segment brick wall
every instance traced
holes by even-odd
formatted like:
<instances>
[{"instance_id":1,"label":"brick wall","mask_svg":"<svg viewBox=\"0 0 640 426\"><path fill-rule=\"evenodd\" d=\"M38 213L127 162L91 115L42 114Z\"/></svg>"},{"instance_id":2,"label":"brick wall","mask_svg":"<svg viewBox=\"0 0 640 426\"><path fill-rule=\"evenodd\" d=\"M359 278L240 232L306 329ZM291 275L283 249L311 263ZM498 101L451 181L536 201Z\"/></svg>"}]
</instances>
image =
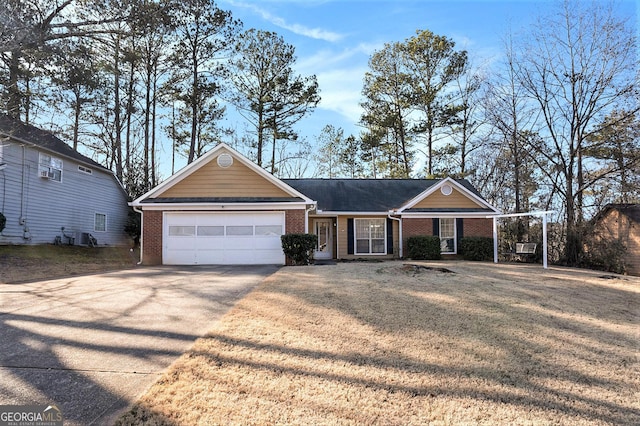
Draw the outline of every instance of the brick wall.
<instances>
[{"instance_id":1,"label":"brick wall","mask_svg":"<svg viewBox=\"0 0 640 426\"><path fill-rule=\"evenodd\" d=\"M463 221L463 233L465 237L486 237L493 238L493 226L492 219L481 218L465 218Z\"/></svg>"},{"instance_id":2,"label":"brick wall","mask_svg":"<svg viewBox=\"0 0 640 426\"><path fill-rule=\"evenodd\" d=\"M414 236L424 236L433 235L433 218L406 218L402 220L403 244L403 252L405 256L408 250L407 243L407 239Z\"/></svg>"},{"instance_id":3,"label":"brick wall","mask_svg":"<svg viewBox=\"0 0 640 426\"><path fill-rule=\"evenodd\" d=\"M286 210L285 223L285 234L298 233L305 233L305 210Z\"/></svg>"},{"instance_id":4,"label":"brick wall","mask_svg":"<svg viewBox=\"0 0 640 426\"><path fill-rule=\"evenodd\" d=\"M142 247L143 252L142 259L143 264L148 265L155 265L162 264L162 246L163 224L163 211L143 211Z\"/></svg>"},{"instance_id":5,"label":"brick wall","mask_svg":"<svg viewBox=\"0 0 640 426\"><path fill-rule=\"evenodd\" d=\"M407 245L407 239L412 236L433 235L433 218L405 218L403 221L403 249L405 254L408 250ZM491 238L493 235L493 230L492 219L480 218L463 218L463 235L466 237L487 237Z\"/></svg>"}]
</instances>

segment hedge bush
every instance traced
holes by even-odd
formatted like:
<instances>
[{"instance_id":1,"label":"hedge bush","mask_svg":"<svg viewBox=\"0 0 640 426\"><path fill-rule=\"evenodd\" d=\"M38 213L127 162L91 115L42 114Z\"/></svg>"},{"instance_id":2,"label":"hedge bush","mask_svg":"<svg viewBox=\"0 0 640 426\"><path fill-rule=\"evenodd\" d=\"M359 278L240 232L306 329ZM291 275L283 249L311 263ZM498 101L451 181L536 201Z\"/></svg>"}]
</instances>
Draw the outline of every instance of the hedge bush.
<instances>
[{"instance_id":1,"label":"hedge bush","mask_svg":"<svg viewBox=\"0 0 640 426\"><path fill-rule=\"evenodd\" d=\"M0 211L0 231L1 233L4 229L6 225L6 217Z\"/></svg>"},{"instance_id":2,"label":"hedge bush","mask_svg":"<svg viewBox=\"0 0 640 426\"><path fill-rule=\"evenodd\" d=\"M408 257L415 260L437 260L441 259L441 244L439 236L414 236L407 239Z\"/></svg>"},{"instance_id":3,"label":"hedge bush","mask_svg":"<svg viewBox=\"0 0 640 426\"><path fill-rule=\"evenodd\" d=\"M489 237L464 237L460 239L458 250L459 254L461 254L465 260L478 261L485 261L493 259L493 239Z\"/></svg>"},{"instance_id":4,"label":"hedge bush","mask_svg":"<svg viewBox=\"0 0 640 426\"><path fill-rule=\"evenodd\" d=\"M286 234L281 236L282 247L285 255L292 260L294 265L309 265L313 259L313 253L317 244L317 236L313 234Z\"/></svg>"}]
</instances>

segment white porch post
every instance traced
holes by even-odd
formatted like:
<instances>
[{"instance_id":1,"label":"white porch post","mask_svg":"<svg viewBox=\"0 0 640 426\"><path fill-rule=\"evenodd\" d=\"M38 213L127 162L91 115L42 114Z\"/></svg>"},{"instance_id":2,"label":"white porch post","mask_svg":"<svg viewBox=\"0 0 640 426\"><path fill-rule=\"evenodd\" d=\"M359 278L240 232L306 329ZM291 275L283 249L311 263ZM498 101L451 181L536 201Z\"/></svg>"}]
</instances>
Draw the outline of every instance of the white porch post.
<instances>
[{"instance_id":1,"label":"white porch post","mask_svg":"<svg viewBox=\"0 0 640 426\"><path fill-rule=\"evenodd\" d=\"M543 268L546 269L548 268L548 255L547 234L547 216L546 212L542 215L543 217Z\"/></svg>"},{"instance_id":2,"label":"white porch post","mask_svg":"<svg viewBox=\"0 0 640 426\"><path fill-rule=\"evenodd\" d=\"M498 263L498 238L497 221L497 217L494 216L492 219L493 219L493 236L494 256L494 263Z\"/></svg>"}]
</instances>

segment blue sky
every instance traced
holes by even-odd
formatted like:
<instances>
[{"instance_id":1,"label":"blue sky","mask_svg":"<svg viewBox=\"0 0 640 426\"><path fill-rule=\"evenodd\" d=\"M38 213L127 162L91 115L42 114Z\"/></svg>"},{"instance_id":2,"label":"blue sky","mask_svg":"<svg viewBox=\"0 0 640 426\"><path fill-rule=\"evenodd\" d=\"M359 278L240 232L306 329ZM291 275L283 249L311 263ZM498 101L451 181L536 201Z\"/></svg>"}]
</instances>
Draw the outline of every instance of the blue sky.
<instances>
[{"instance_id":1,"label":"blue sky","mask_svg":"<svg viewBox=\"0 0 640 426\"><path fill-rule=\"evenodd\" d=\"M327 123L344 128L347 134L359 134L357 124L360 114L359 104L363 77L368 68L368 61L372 53L388 42L402 41L414 35L417 30L427 29L439 35L444 35L455 41L457 49L466 49L475 64L488 64L499 59L501 52L501 40L509 28L516 34L529 26L540 12L552 7L552 0L513 0L509 1L491 0L397 0L393 1L381 0L219 0L219 8L231 11L234 17L243 21L245 29L254 28L276 32L296 48L298 72L303 75L315 74L318 78L322 100L315 112L298 124L298 128L301 134L312 140ZM632 16L637 13L637 3L632 0L621 0L620 4L624 12ZM235 127L237 118L231 115L228 124Z\"/></svg>"}]
</instances>

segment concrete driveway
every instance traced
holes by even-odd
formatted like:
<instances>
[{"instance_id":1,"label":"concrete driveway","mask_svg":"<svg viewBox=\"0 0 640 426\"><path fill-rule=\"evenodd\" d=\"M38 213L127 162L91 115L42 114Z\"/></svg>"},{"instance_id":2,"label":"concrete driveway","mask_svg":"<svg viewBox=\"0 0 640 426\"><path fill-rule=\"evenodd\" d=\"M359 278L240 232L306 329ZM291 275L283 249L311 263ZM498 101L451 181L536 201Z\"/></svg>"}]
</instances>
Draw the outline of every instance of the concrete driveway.
<instances>
[{"instance_id":1,"label":"concrete driveway","mask_svg":"<svg viewBox=\"0 0 640 426\"><path fill-rule=\"evenodd\" d=\"M148 267L103 274L23 284L0 284L0 405L57 405L62 412L66 425L110 424L154 382L170 364L189 348L196 339L205 334L230 307L266 277L277 270L278 266L199 266L195 267Z\"/></svg>"}]
</instances>

